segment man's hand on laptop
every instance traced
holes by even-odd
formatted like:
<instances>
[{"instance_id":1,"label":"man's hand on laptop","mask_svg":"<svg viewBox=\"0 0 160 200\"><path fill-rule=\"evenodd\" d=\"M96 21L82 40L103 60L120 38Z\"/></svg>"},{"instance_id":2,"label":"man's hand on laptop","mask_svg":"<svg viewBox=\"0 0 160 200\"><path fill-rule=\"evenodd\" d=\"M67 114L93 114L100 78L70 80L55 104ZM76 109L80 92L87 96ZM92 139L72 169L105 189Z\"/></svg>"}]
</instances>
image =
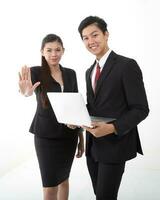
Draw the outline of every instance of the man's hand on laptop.
<instances>
[{"instance_id":1,"label":"man's hand on laptop","mask_svg":"<svg viewBox=\"0 0 160 200\"><path fill-rule=\"evenodd\" d=\"M92 128L84 126L82 127L85 129L89 132L94 136L98 138L99 137L101 137L107 135L112 134L116 132L115 128L113 124L108 124L105 122L93 122L92 124Z\"/></svg>"}]
</instances>

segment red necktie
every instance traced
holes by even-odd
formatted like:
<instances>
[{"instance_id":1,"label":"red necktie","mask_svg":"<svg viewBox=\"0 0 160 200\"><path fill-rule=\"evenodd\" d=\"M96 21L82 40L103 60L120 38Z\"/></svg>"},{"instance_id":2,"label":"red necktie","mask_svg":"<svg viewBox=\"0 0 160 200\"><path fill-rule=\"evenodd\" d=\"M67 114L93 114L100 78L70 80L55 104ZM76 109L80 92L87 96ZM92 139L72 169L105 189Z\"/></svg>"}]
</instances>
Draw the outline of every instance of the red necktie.
<instances>
[{"instance_id":1,"label":"red necktie","mask_svg":"<svg viewBox=\"0 0 160 200\"><path fill-rule=\"evenodd\" d=\"M96 67L96 71L94 83L94 90L95 90L97 82L100 76L100 72L101 74L99 63L97 63Z\"/></svg>"}]
</instances>

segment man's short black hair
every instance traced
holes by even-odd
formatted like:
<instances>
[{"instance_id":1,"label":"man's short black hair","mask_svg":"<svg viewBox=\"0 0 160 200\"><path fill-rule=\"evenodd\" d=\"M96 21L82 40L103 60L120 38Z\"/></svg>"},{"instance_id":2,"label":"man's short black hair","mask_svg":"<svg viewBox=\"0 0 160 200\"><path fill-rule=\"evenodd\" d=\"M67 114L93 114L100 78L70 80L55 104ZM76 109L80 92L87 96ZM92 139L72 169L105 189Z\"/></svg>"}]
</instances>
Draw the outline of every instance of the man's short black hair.
<instances>
[{"instance_id":1,"label":"man's short black hair","mask_svg":"<svg viewBox=\"0 0 160 200\"><path fill-rule=\"evenodd\" d=\"M83 20L81 22L78 28L79 33L80 33L82 39L82 33L83 29L92 24L95 24L103 33L107 31L108 31L107 28L107 23L101 18L97 16L89 16L87 17Z\"/></svg>"}]
</instances>

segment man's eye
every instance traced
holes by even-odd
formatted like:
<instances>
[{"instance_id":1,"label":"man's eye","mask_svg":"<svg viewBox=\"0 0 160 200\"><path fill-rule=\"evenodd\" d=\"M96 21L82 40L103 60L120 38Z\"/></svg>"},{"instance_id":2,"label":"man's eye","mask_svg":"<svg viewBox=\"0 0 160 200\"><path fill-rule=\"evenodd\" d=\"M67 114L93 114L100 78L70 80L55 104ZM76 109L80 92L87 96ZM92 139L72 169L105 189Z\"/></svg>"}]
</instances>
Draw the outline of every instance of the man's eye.
<instances>
[{"instance_id":1,"label":"man's eye","mask_svg":"<svg viewBox=\"0 0 160 200\"><path fill-rule=\"evenodd\" d=\"M86 41L88 38L87 37L83 37L83 41Z\"/></svg>"}]
</instances>

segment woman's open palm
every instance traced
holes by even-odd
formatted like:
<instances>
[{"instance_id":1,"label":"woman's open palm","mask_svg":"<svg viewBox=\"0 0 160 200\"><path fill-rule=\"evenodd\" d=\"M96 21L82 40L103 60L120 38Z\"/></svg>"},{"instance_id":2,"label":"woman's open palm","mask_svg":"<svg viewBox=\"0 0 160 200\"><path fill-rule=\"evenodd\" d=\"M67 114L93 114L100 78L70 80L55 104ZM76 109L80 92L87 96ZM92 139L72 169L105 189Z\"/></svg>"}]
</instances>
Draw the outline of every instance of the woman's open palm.
<instances>
[{"instance_id":1,"label":"woman's open palm","mask_svg":"<svg viewBox=\"0 0 160 200\"><path fill-rule=\"evenodd\" d=\"M33 86L31 79L31 75L30 68L26 66L22 67L21 72L19 72L19 87L21 94L25 95L26 96L31 96L36 88L39 86L40 82L36 82Z\"/></svg>"}]
</instances>

